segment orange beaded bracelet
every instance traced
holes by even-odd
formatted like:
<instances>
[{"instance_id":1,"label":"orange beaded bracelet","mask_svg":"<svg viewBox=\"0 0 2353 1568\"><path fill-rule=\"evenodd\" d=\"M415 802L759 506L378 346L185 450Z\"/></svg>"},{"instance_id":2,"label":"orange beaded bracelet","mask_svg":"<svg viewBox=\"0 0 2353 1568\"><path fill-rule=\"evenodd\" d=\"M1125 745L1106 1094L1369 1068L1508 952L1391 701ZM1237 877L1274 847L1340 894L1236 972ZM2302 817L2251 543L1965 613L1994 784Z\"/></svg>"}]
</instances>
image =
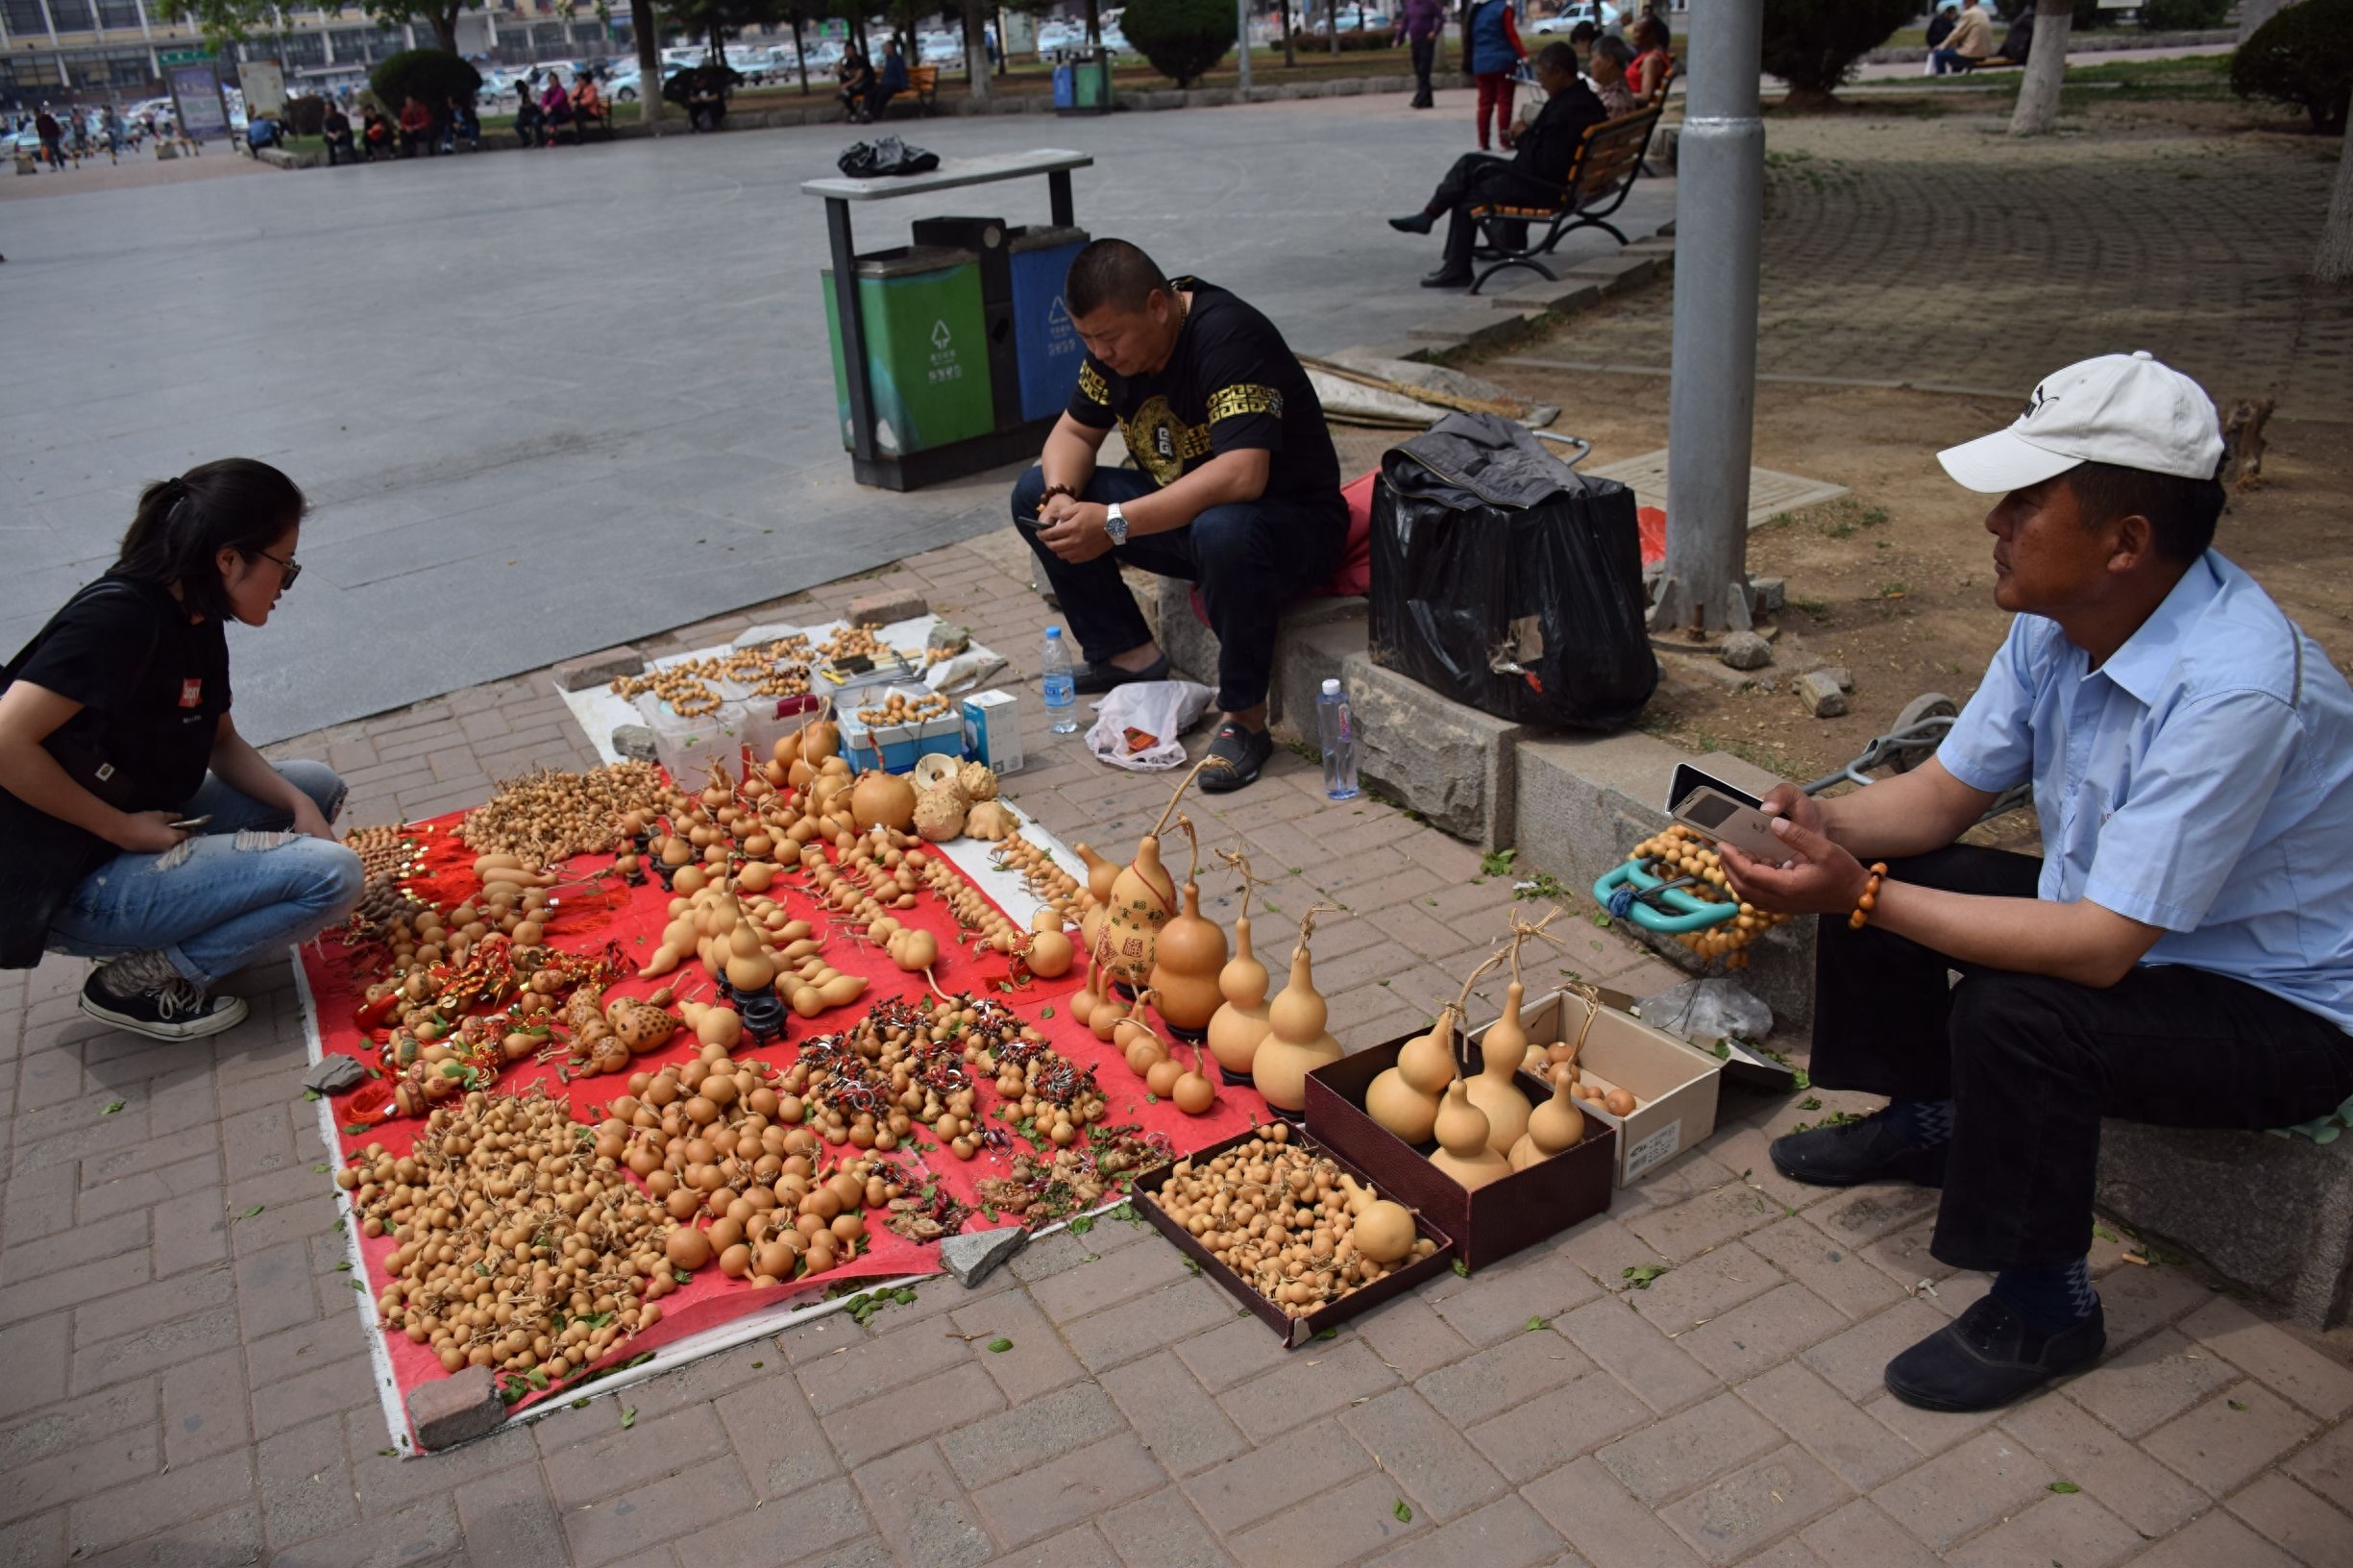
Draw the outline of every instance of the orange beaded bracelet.
<instances>
[{"instance_id":1,"label":"orange beaded bracelet","mask_svg":"<svg viewBox=\"0 0 2353 1568\"><path fill-rule=\"evenodd\" d=\"M1850 928L1859 930L1867 924L1876 906L1877 896L1888 868L1884 862L1874 862L1869 869L1870 873L1867 885L1849 919Z\"/></svg>"}]
</instances>

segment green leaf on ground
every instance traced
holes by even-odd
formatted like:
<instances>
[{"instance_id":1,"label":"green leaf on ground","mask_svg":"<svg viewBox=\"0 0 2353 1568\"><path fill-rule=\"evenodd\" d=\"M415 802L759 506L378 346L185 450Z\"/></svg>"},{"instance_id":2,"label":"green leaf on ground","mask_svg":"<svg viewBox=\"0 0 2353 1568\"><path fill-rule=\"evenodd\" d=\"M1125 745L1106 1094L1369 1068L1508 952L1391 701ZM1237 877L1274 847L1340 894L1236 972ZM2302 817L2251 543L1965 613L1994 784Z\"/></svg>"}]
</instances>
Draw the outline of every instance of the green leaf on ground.
<instances>
[{"instance_id":1,"label":"green leaf on ground","mask_svg":"<svg viewBox=\"0 0 2353 1568\"><path fill-rule=\"evenodd\" d=\"M362 1136L371 1130L367 1123L354 1123L345 1125L340 1129L344 1135L354 1137Z\"/></svg>"},{"instance_id":2,"label":"green leaf on ground","mask_svg":"<svg viewBox=\"0 0 2353 1568\"><path fill-rule=\"evenodd\" d=\"M1042 1010L1041 1017L1042 1020L1049 1020L1056 1017L1056 1010L1050 1005Z\"/></svg>"},{"instance_id":3,"label":"green leaf on ground","mask_svg":"<svg viewBox=\"0 0 2353 1568\"><path fill-rule=\"evenodd\" d=\"M585 1408L593 1402L589 1396L581 1396L570 1402L570 1408L576 1409Z\"/></svg>"},{"instance_id":4,"label":"green leaf on ground","mask_svg":"<svg viewBox=\"0 0 2353 1568\"><path fill-rule=\"evenodd\" d=\"M1540 1332L1549 1326L1548 1320L1541 1316L1532 1315L1524 1326L1524 1332Z\"/></svg>"},{"instance_id":5,"label":"green leaf on ground","mask_svg":"<svg viewBox=\"0 0 2353 1568\"><path fill-rule=\"evenodd\" d=\"M2093 1228L2096 1238L2112 1242L2120 1242L2121 1238L2104 1223L2096 1220Z\"/></svg>"},{"instance_id":6,"label":"green leaf on ground","mask_svg":"<svg viewBox=\"0 0 2353 1568\"><path fill-rule=\"evenodd\" d=\"M1188 1255L1184 1260L1185 1265L1189 1274L1199 1275L1202 1271L1200 1262Z\"/></svg>"},{"instance_id":7,"label":"green leaf on ground","mask_svg":"<svg viewBox=\"0 0 2353 1568\"><path fill-rule=\"evenodd\" d=\"M1465 1262L1461 1259L1457 1259L1452 1262L1452 1269L1458 1277L1468 1278L1470 1273Z\"/></svg>"},{"instance_id":8,"label":"green leaf on ground","mask_svg":"<svg viewBox=\"0 0 2353 1568\"><path fill-rule=\"evenodd\" d=\"M1313 1333L1312 1338L1318 1340L1329 1340L1336 1337L1338 1331L1336 1327L1329 1327Z\"/></svg>"},{"instance_id":9,"label":"green leaf on ground","mask_svg":"<svg viewBox=\"0 0 2353 1568\"><path fill-rule=\"evenodd\" d=\"M1647 1289L1653 1281L1671 1269L1672 1264L1646 1264L1624 1268L1621 1277L1630 1282L1630 1289Z\"/></svg>"},{"instance_id":10,"label":"green leaf on ground","mask_svg":"<svg viewBox=\"0 0 2353 1568\"><path fill-rule=\"evenodd\" d=\"M764 1360L755 1360L750 1365L753 1370L763 1369L765 1364Z\"/></svg>"},{"instance_id":11,"label":"green leaf on ground","mask_svg":"<svg viewBox=\"0 0 2353 1568\"><path fill-rule=\"evenodd\" d=\"M1013 1341L1004 1337L997 1337L990 1341L986 1348L992 1353L999 1354L1007 1352L1014 1348Z\"/></svg>"},{"instance_id":12,"label":"green leaf on ground","mask_svg":"<svg viewBox=\"0 0 2353 1568\"><path fill-rule=\"evenodd\" d=\"M1094 1221L1091 1215L1080 1214L1072 1217L1068 1222L1068 1229L1072 1235L1084 1235L1090 1233L1094 1227Z\"/></svg>"},{"instance_id":13,"label":"green leaf on ground","mask_svg":"<svg viewBox=\"0 0 2353 1568\"><path fill-rule=\"evenodd\" d=\"M2230 1409L2243 1412L2249 1409L2248 1405L2237 1399L2230 1399L2225 1402Z\"/></svg>"},{"instance_id":14,"label":"green leaf on ground","mask_svg":"<svg viewBox=\"0 0 2353 1568\"><path fill-rule=\"evenodd\" d=\"M353 1264L348 1260L340 1262L335 1264L336 1271L345 1272L351 1271Z\"/></svg>"},{"instance_id":15,"label":"green leaf on ground","mask_svg":"<svg viewBox=\"0 0 2353 1568\"><path fill-rule=\"evenodd\" d=\"M100 1114L109 1115L119 1113L126 1108L126 1102L120 1098L108 1102Z\"/></svg>"},{"instance_id":16,"label":"green leaf on ground","mask_svg":"<svg viewBox=\"0 0 2353 1568\"><path fill-rule=\"evenodd\" d=\"M263 1212L264 1206L257 1203L244 1211L240 1218L251 1218Z\"/></svg>"},{"instance_id":17,"label":"green leaf on ground","mask_svg":"<svg viewBox=\"0 0 2353 1568\"><path fill-rule=\"evenodd\" d=\"M1400 1497L1394 1504L1391 1511L1394 1517L1402 1523L1409 1523L1413 1517L1413 1511L1408 1503Z\"/></svg>"},{"instance_id":18,"label":"green leaf on ground","mask_svg":"<svg viewBox=\"0 0 2353 1568\"><path fill-rule=\"evenodd\" d=\"M304 1099L308 1102L316 1102L322 1098L321 1094L315 1090L306 1089L304 1092Z\"/></svg>"},{"instance_id":19,"label":"green leaf on ground","mask_svg":"<svg viewBox=\"0 0 2353 1568\"><path fill-rule=\"evenodd\" d=\"M1799 1109L1809 1112L1817 1111L1822 1108L1823 1102L1819 1096L1809 1095L1799 1103Z\"/></svg>"},{"instance_id":20,"label":"green leaf on ground","mask_svg":"<svg viewBox=\"0 0 2353 1568\"><path fill-rule=\"evenodd\" d=\"M620 1425L623 1430L628 1430L633 1426L637 1413L635 1408L622 1407L620 1413Z\"/></svg>"},{"instance_id":21,"label":"green leaf on ground","mask_svg":"<svg viewBox=\"0 0 2353 1568\"><path fill-rule=\"evenodd\" d=\"M1481 876L1491 878L1509 874L1517 856L1517 848L1507 848L1483 854L1481 861Z\"/></svg>"},{"instance_id":22,"label":"green leaf on ground","mask_svg":"<svg viewBox=\"0 0 2353 1568\"><path fill-rule=\"evenodd\" d=\"M2080 1493L2081 1488L2078 1484L2066 1481L2058 1481L2048 1484L2047 1489L2052 1493L2065 1495Z\"/></svg>"}]
</instances>

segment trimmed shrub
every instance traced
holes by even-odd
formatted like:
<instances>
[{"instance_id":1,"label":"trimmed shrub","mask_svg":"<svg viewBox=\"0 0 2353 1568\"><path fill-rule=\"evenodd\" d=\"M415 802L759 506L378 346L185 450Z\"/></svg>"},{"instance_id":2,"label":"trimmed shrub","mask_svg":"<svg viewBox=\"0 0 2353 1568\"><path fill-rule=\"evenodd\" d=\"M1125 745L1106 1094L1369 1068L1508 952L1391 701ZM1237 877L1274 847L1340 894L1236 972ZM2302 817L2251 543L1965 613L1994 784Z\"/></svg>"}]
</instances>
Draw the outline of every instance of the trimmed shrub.
<instances>
[{"instance_id":1,"label":"trimmed shrub","mask_svg":"<svg viewBox=\"0 0 2353 1568\"><path fill-rule=\"evenodd\" d=\"M1175 82L1179 88L1190 87L1236 45L1236 11L1230 0L1133 0L1122 16L1121 29L1132 46L1143 55L1157 71ZM1313 45L1302 39L1301 52L1308 53Z\"/></svg>"},{"instance_id":2,"label":"trimmed shrub","mask_svg":"<svg viewBox=\"0 0 2353 1568\"><path fill-rule=\"evenodd\" d=\"M1790 84L1790 102L1822 101L1845 84L1855 62L1920 13L1921 0L1763 0L1763 69Z\"/></svg>"},{"instance_id":3,"label":"trimmed shrub","mask_svg":"<svg viewBox=\"0 0 2353 1568\"><path fill-rule=\"evenodd\" d=\"M370 87L379 103L396 117L411 94L433 111L437 121L446 111L446 106L453 97L467 105L478 101L482 80L475 66L458 55L438 49L419 49L394 54L378 64L370 75Z\"/></svg>"},{"instance_id":4,"label":"trimmed shrub","mask_svg":"<svg viewBox=\"0 0 2353 1568\"><path fill-rule=\"evenodd\" d=\"M285 104L282 117L286 132L291 135L313 136L323 135L323 123L327 110L327 100L317 96L301 96L288 99Z\"/></svg>"},{"instance_id":5,"label":"trimmed shrub","mask_svg":"<svg viewBox=\"0 0 2353 1568\"><path fill-rule=\"evenodd\" d=\"M2242 98L2262 98L2304 108L2315 130L2325 135L2344 135L2353 99L2353 0L2301 0L2279 11L2236 50L2231 66L2231 89Z\"/></svg>"},{"instance_id":6,"label":"trimmed shrub","mask_svg":"<svg viewBox=\"0 0 2353 1568\"><path fill-rule=\"evenodd\" d=\"M2145 31L2194 31L2216 29L2226 24L2234 0L2142 0L2137 16L2139 26Z\"/></svg>"}]
</instances>

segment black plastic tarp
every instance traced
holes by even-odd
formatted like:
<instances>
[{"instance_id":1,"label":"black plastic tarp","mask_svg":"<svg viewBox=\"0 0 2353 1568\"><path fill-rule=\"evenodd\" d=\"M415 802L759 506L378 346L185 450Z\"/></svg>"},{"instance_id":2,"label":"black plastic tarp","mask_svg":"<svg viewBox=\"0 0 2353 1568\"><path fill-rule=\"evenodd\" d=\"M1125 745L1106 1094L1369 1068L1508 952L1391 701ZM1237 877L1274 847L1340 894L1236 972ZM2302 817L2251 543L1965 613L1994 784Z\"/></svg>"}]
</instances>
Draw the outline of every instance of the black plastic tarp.
<instances>
[{"instance_id":1,"label":"black plastic tarp","mask_svg":"<svg viewBox=\"0 0 2353 1568\"><path fill-rule=\"evenodd\" d=\"M1647 638L1636 504L1631 491L1616 481L1580 476L1518 425L1490 415L1457 413L1385 453L1372 511L1370 636L1372 659L1453 699L1513 722L1591 729L1616 729L1638 714L1655 687L1659 669Z\"/></svg>"}]
</instances>

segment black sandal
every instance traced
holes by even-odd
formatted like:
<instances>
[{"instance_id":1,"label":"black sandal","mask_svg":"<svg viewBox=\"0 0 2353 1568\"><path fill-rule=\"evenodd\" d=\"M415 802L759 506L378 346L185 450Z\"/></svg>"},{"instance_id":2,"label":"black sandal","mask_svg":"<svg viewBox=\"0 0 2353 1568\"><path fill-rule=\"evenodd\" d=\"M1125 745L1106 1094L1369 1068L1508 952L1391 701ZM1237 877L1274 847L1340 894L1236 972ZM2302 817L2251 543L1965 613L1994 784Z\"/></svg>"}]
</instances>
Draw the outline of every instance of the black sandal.
<instances>
[{"instance_id":1,"label":"black sandal","mask_svg":"<svg viewBox=\"0 0 2353 1568\"><path fill-rule=\"evenodd\" d=\"M1200 777L1200 788L1206 793L1228 793L1255 783L1273 749L1271 735L1265 730L1252 731L1231 720L1221 726L1213 739Z\"/></svg>"}]
</instances>

